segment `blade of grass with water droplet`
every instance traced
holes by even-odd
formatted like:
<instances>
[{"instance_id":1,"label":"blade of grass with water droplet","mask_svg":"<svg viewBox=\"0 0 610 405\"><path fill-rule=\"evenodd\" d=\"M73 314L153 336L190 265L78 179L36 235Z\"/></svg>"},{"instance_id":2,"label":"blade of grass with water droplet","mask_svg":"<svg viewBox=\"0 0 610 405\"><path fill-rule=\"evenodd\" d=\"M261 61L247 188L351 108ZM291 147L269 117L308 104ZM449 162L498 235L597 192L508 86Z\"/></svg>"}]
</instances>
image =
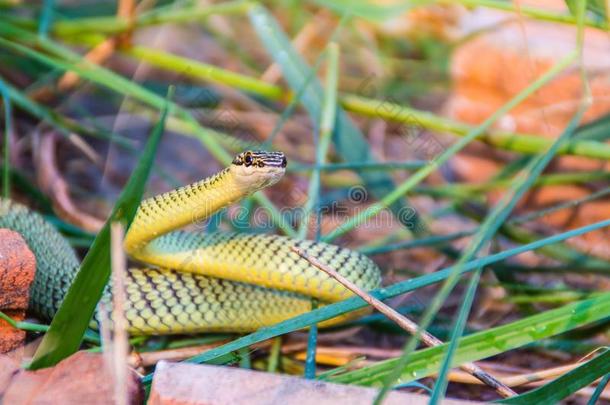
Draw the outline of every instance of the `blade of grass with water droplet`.
<instances>
[{"instance_id":1,"label":"blade of grass with water droplet","mask_svg":"<svg viewBox=\"0 0 610 405\"><path fill-rule=\"evenodd\" d=\"M451 363L452 368L462 363L476 361L509 351L540 340L607 318L610 313L610 293L605 293L594 298L580 301L524 318L520 320L472 334L459 339L458 346ZM409 358L409 363L401 369L399 381L404 382L414 381L438 372L448 346L448 342L441 346L415 351ZM356 384L366 386L380 386L399 362L399 358L382 361L370 366L329 378L330 381L347 384Z\"/></svg>"},{"instance_id":2,"label":"blade of grass with water droplet","mask_svg":"<svg viewBox=\"0 0 610 405\"><path fill-rule=\"evenodd\" d=\"M2 182L2 197L9 200L11 191L10 180L10 147L11 115L11 99L3 80L0 79L0 93L2 100L4 115L4 123L3 150L3 159Z\"/></svg>"}]
</instances>

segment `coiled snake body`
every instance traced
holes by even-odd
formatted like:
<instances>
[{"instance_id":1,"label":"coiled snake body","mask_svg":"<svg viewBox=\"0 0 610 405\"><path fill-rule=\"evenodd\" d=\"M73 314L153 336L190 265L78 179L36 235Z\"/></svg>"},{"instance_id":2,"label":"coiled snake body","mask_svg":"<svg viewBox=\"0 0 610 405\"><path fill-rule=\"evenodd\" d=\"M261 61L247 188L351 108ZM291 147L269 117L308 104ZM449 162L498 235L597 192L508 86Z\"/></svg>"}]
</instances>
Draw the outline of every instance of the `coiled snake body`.
<instances>
[{"instance_id":1,"label":"coiled snake body","mask_svg":"<svg viewBox=\"0 0 610 405\"><path fill-rule=\"evenodd\" d=\"M273 324L311 309L310 296L327 303L347 298L352 293L292 251L290 246L295 246L316 256L364 289L371 289L380 285L379 269L370 259L356 252L328 244L273 235L229 233L204 234L175 230L192 223L204 219L226 206L278 181L285 172L286 161L283 153L247 151L238 155L230 166L217 174L198 182L143 201L125 237L124 247L130 258L144 265L129 269L126 280L125 316L130 334L161 334L224 331L245 332ZM57 310L79 268L77 256L66 240L38 214L7 200L0 200L0 228L9 228L21 233L37 258L37 269L30 300L31 309L45 318L51 318ZM107 291L103 300L110 301L112 295Z\"/></svg>"}]
</instances>

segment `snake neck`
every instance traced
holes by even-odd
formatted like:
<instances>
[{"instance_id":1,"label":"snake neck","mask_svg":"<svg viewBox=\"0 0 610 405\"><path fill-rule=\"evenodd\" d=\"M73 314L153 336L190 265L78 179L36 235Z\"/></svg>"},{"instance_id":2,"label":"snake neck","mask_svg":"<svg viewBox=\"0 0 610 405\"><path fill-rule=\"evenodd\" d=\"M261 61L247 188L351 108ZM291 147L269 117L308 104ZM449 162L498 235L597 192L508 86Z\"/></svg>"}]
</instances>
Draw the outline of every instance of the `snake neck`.
<instances>
[{"instance_id":1,"label":"snake neck","mask_svg":"<svg viewBox=\"0 0 610 405\"><path fill-rule=\"evenodd\" d=\"M203 220L219 210L249 195L252 191L237 182L234 175L228 167L218 173L200 181L145 200L140 205L133 220L124 240L124 248L131 257L138 259L142 252L150 242L160 236L172 231Z\"/></svg>"}]
</instances>

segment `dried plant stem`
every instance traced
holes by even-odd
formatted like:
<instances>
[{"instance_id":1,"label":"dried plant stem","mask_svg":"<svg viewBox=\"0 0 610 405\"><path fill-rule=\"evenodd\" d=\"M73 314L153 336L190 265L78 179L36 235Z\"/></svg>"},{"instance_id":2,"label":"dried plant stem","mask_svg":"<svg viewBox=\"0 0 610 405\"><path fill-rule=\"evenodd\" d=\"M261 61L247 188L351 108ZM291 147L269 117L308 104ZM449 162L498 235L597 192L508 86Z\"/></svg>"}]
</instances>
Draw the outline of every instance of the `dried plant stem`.
<instances>
[{"instance_id":1,"label":"dried plant stem","mask_svg":"<svg viewBox=\"0 0 610 405\"><path fill-rule=\"evenodd\" d=\"M136 0L120 0L118 4L117 11L117 17L127 19L128 27L126 31L116 36L116 42L119 47L125 47L130 45L135 24L136 18Z\"/></svg>"},{"instance_id":2,"label":"dried plant stem","mask_svg":"<svg viewBox=\"0 0 610 405\"><path fill-rule=\"evenodd\" d=\"M372 296L336 271L304 251L292 246L293 251L319 269L323 271L360 297L366 302L393 321L403 329L414 335L418 332L418 325L379 300ZM459 367L492 388L500 395L505 398L517 395L514 391L494 377L484 371L479 367L473 363L465 363ZM421 331L421 339L425 345L432 347L442 345L442 341L425 331Z\"/></svg>"},{"instance_id":3,"label":"dried plant stem","mask_svg":"<svg viewBox=\"0 0 610 405\"><path fill-rule=\"evenodd\" d=\"M127 366L127 361L129 349L128 345L127 324L124 312L125 303L127 299L125 287L126 266L127 260L123 247L124 231L123 225L119 222L113 222L111 225L111 255L112 277L113 296L112 313L113 336L112 355L113 374L115 378L115 403L118 405L128 405L128 400L127 375L128 371Z\"/></svg>"},{"instance_id":4,"label":"dried plant stem","mask_svg":"<svg viewBox=\"0 0 610 405\"><path fill-rule=\"evenodd\" d=\"M104 40L103 42L97 45L83 56L84 63L91 63L100 65L110 57L114 53L116 46L116 38L112 37ZM63 92L74 88L81 80L79 75L73 71L68 71L58 80L58 89ZM45 97L47 93L41 90L33 95L36 98Z\"/></svg>"},{"instance_id":5,"label":"dried plant stem","mask_svg":"<svg viewBox=\"0 0 610 405\"><path fill-rule=\"evenodd\" d=\"M134 0L120 0L117 9L117 17L125 19L128 24L127 30L114 37L109 37L96 46L84 56L84 60L88 62L100 65L109 58L111 57L117 47L125 47L130 44L136 16L135 11L136 9ZM58 89L61 91L66 91L76 86L81 80L78 74L73 71L65 72L58 82Z\"/></svg>"},{"instance_id":6,"label":"dried plant stem","mask_svg":"<svg viewBox=\"0 0 610 405\"><path fill-rule=\"evenodd\" d=\"M230 341L230 339L224 339L216 342L179 348L154 351L142 352L132 351L129 357L129 365L135 368L152 366L163 360L176 362L183 361L191 357L201 353L223 345ZM268 349L273 345L273 341L269 341L261 342L250 346L251 350ZM293 346L297 350L301 350L304 346L304 342ZM281 353L284 354L284 348L281 348Z\"/></svg>"},{"instance_id":7,"label":"dried plant stem","mask_svg":"<svg viewBox=\"0 0 610 405\"><path fill-rule=\"evenodd\" d=\"M59 170L56 153L57 150L56 145L57 138L55 132L49 132L42 134L35 133L34 154L34 162L38 170L36 171L38 184L41 190L51 198L55 210L59 217L90 232L97 232L103 227L103 221L93 216L81 211L73 201L70 195L69 187Z\"/></svg>"},{"instance_id":8,"label":"dried plant stem","mask_svg":"<svg viewBox=\"0 0 610 405\"><path fill-rule=\"evenodd\" d=\"M132 351L129 357L129 364L135 368L152 366L162 360L171 361L182 361L197 354L198 354L226 343L228 341L221 341L213 343L181 348L146 352L140 352Z\"/></svg>"}]
</instances>

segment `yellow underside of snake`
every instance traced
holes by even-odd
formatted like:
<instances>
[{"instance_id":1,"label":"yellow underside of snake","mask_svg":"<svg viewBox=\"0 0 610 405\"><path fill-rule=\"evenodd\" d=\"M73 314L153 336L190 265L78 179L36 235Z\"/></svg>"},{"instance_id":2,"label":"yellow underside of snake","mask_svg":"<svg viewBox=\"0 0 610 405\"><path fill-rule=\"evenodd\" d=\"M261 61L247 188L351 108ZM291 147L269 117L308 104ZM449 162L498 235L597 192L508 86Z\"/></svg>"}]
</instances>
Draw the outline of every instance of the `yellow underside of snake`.
<instances>
[{"instance_id":1,"label":"yellow underside of snake","mask_svg":"<svg viewBox=\"0 0 610 405\"><path fill-rule=\"evenodd\" d=\"M131 259L141 264L127 271L125 316L130 334L166 334L214 331L246 332L270 325L311 310L311 296L319 299L323 304L351 297L351 292L294 252L293 245L320 259L365 290L377 287L380 283L380 271L372 261L360 253L333 245L275 235L244 233L209 233L180 231L179 229L202 220L223 208L279 180L285 172L286 161L283 153L248 151L237 156L229 167L214 175L198 182L143 201L125 237L124 248ZM41 216L4 199L0 207L0 227L8 227L21 233L37 256L37 273L31 293L30 306L41 315L48 318L56 312L78 269L76 256L65 240ZM109 306L113 298L109 289L103 299Z\"/></svg>"}]
</instances>

